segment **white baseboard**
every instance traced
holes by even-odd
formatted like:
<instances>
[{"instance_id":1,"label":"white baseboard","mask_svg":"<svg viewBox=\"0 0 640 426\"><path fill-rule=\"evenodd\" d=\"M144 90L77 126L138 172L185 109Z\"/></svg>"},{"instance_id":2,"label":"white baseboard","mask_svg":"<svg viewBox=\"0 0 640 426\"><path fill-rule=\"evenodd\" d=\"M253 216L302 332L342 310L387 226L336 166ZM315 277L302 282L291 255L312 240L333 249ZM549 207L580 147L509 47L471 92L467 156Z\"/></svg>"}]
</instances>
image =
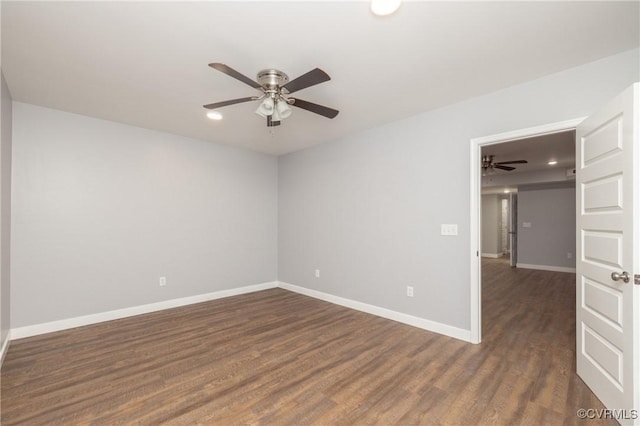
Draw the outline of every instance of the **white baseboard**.
<instances>
[{"instance_id":1,"label":"white baseboard","mask_svg":"<svg viewBox=\"0 0 640 426\"><path fill-rule=\"evenodd\" d=\"M576 273L576 268L556 266L546 265L541 265L529 264L517 263L516 266L517 268L528 269L541 270L557 272Z\"/></svg>"},{"instance_id":2,"label":"white baseboard","mask_svg":"<svg viewBox=\"0 0 640 426\"><path fill-rule=\"evenodd\" d=\"M10 329L3 343L2 341L2 345L0 349L0 367L2 366L4 359L9 347L11 339L11 332Z\"/></svg>"},{"instance_id":3,"label":"white baseboard","mask_svg":"<svg viewBox=\"0 0 640 426\"><path fill-rule=\"evenodd\" d=\"M282 282L275 281L266 283L225 290L199 295L99 313L11 329L9 336L2 346L2 357L9 346L9 341L82 326L178 307L217 299L259 291L278 287L287 290L374 315L465 341L471 342L471 335L470 331L380 307L360 302Z\"/></svg>"},{"instance_id":4,"label":"white baseboard","mask_svg":"<svg viewBox=\"0 0 640 426\"><path fill-rule=\"evenodd\" d=\"M219 291L149 304L132 307L72 318L16 328L11 329L10 334L12 340L83 326L127 317L198 303L233 296L277 287L279 282L275 281L260 284Z\"/></svg>"},{"instance_id":5,"label":"white baseboard","mask_svg":"<svg viewBox=\"0 0 640 426\"><path fill-rule=\"evenodd\" d=\"M429 320L421 318L380 307L352 300L283 282L279 282L278 287L328 302L374 315L444 335L468 342L471 342L471 334L470 330L466 330Z\"/></svg>"},{"instance_id":6,"label":"white baseboard","mask_svg":"<svg viewBox=\"0 0 640 426\"><path fill-rule=\"evenodd\" d=\"M481 253L481 256L487 258L501 258L503 255L503 253Z\"/></svg>"}]
</instances>

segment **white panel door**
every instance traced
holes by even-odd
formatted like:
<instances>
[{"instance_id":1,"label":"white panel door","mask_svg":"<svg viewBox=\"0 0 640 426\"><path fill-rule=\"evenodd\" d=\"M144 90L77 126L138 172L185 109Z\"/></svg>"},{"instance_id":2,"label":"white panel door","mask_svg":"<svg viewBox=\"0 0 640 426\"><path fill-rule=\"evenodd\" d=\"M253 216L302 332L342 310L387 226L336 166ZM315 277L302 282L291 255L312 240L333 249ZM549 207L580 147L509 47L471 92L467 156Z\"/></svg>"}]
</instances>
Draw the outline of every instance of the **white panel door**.
<instances>
[{"instance_id":1,"label":"white panel door","mask_svg":"<svg viewBox=\"0 0 640 426\"><path fill-rule=\"evenodd\" d=\"M577 251L577 373L609 410L626 410L616 414L622 424L640 423L634 411L640 409L640 285L634 285L634 274L640 274L639 225L639 198L640 141L638 131L640 109L638 105L640 86L635 84L578 126L576 137Z\"/></svg>"}]
</instances>

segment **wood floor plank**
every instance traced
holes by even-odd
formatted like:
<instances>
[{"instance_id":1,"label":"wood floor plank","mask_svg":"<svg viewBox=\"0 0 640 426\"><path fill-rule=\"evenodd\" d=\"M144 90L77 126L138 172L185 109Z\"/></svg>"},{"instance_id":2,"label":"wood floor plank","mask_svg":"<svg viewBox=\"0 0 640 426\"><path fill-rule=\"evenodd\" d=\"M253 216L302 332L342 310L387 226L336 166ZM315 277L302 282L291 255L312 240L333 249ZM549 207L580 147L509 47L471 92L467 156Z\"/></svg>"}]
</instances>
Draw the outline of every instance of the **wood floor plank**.
<instances>
[{"instance_id":1,"label":"wood floor plank","mask_svg":"<svg viewBox=\"0 0 640 426\"><path fill-rule=\"evenodd\" d=\"M585 424L575 416L578 408L604 408L575 373L575 274L509 268L502 258L483 261L483 343L475 345L279 289L267 290L19 340L11 343L2 368L0 419L3 425L97 424L319 425L536 424ZM589 421L590 425L616 423L606 419Z\"/></svg>"}]
</instances>

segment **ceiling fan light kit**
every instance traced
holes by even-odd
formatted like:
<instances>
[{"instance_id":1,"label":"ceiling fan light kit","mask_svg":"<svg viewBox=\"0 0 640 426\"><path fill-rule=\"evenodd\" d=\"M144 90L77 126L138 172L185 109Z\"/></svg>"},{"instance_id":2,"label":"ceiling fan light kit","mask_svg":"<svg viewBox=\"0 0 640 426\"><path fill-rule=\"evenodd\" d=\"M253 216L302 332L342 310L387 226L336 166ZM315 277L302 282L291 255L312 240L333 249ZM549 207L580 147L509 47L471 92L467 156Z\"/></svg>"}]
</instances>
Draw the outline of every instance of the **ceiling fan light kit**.
<instances>
[{"instance_id":1,"label":"ceiling fan light kit","mask_svg":"<svg viewBox=\"0 0 640 426\"><path fill-rule=\"evenodd\" d=\"M291 115L292 111L288 104L288 102L280 100L279 100L276 105L276 111L280 119L288 118Z\"/></svg>"},{"instance_id":2,"label":"ceiling fan light kit","mask_svg":"<svg viewBox=\"0 0 640 426\"><path fill-rule=\"evenodd\" d=\"M267 126L270 127L278 125L281 120L287 118L291 115L291 109L288 104L287 100L281 97L277 97L273 98L270 96L265 98L255 111L256 113L264 118L267 118Z\"/></svg>"},{"instance_id":3,"label":"ceiling fan light kit","mask_svg":"<svg viewBox=\"0 0 640 426\"><path fill-rule=\"evenodd\" d=\"M266 97L263 101L258 107L256 110L256 113L264 118L273 114L274 110L274 100L270 97Z\"/></svg>"},{"instance_id":4,"label":"ceiling fan light kit","mask_svg":"<svg viewBox=\"0 0 640 426\"><path fill-rule=\"evenodd\" d=\"M209 66L234 78L254 88L263 91L261 96L246 97L204 105L204 108L213 109L244 102L257 100L261 102L255 112L267 120L267 127L280 125L281 120L291 117L292 111L290 105L333 119L340 112L337 110L288 96L297 91L330 80L330 76L320 69L316 68L301 76L291 81L284 72L274 69L268 69L258 72L256 82L228 66L221 63L211 63Z\"/></svg>"}]
</instances>

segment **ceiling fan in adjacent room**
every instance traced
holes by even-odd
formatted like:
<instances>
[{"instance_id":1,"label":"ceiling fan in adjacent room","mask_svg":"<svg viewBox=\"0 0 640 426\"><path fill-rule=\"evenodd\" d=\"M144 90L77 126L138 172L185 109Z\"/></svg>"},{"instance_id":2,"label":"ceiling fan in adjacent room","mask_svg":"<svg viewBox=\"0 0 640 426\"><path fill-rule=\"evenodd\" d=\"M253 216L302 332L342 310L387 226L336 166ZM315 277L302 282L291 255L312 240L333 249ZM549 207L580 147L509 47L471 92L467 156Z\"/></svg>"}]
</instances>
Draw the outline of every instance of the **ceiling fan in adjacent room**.
<instances>
[{"instance_id":1,"label":"ceiling fan in adjacent room","mask_svg":"<svg viewBox=\"0 0 640 426\"><path fill-rule=\"evenodd\" d=\"M339 111L331 108L289 96L291 94L298 91L330 80L330 76L318 67L290 81L288 77L284 72L273 69L262 70L257 75L257 82L222 63L211 63L209 66L238 80L262 92L261 96L252 96L207 104L203 107L211 110L234 104L252 101L261 101L256 113L265 118L269 127L280 125L282 120L292 115L290 105L318 114L331 119L338 115Z\"/></svg>"},{"instance_id":2,"label":"ceiling fan in adjacent room","mask_svg":"<svg viewBox=\"0 0 640 426\"><path fill-rule=\"evenodd\" d=\"M512 171L517 168L510 166L506 166L509 164L525 164L529 162L526 160L516 160L500 162L494 162L494 155L484 155L482 158L482 168L484 172L489 171L493 171L494 169L498 169L508 171Z\"/></svg>"}]
</instances>

